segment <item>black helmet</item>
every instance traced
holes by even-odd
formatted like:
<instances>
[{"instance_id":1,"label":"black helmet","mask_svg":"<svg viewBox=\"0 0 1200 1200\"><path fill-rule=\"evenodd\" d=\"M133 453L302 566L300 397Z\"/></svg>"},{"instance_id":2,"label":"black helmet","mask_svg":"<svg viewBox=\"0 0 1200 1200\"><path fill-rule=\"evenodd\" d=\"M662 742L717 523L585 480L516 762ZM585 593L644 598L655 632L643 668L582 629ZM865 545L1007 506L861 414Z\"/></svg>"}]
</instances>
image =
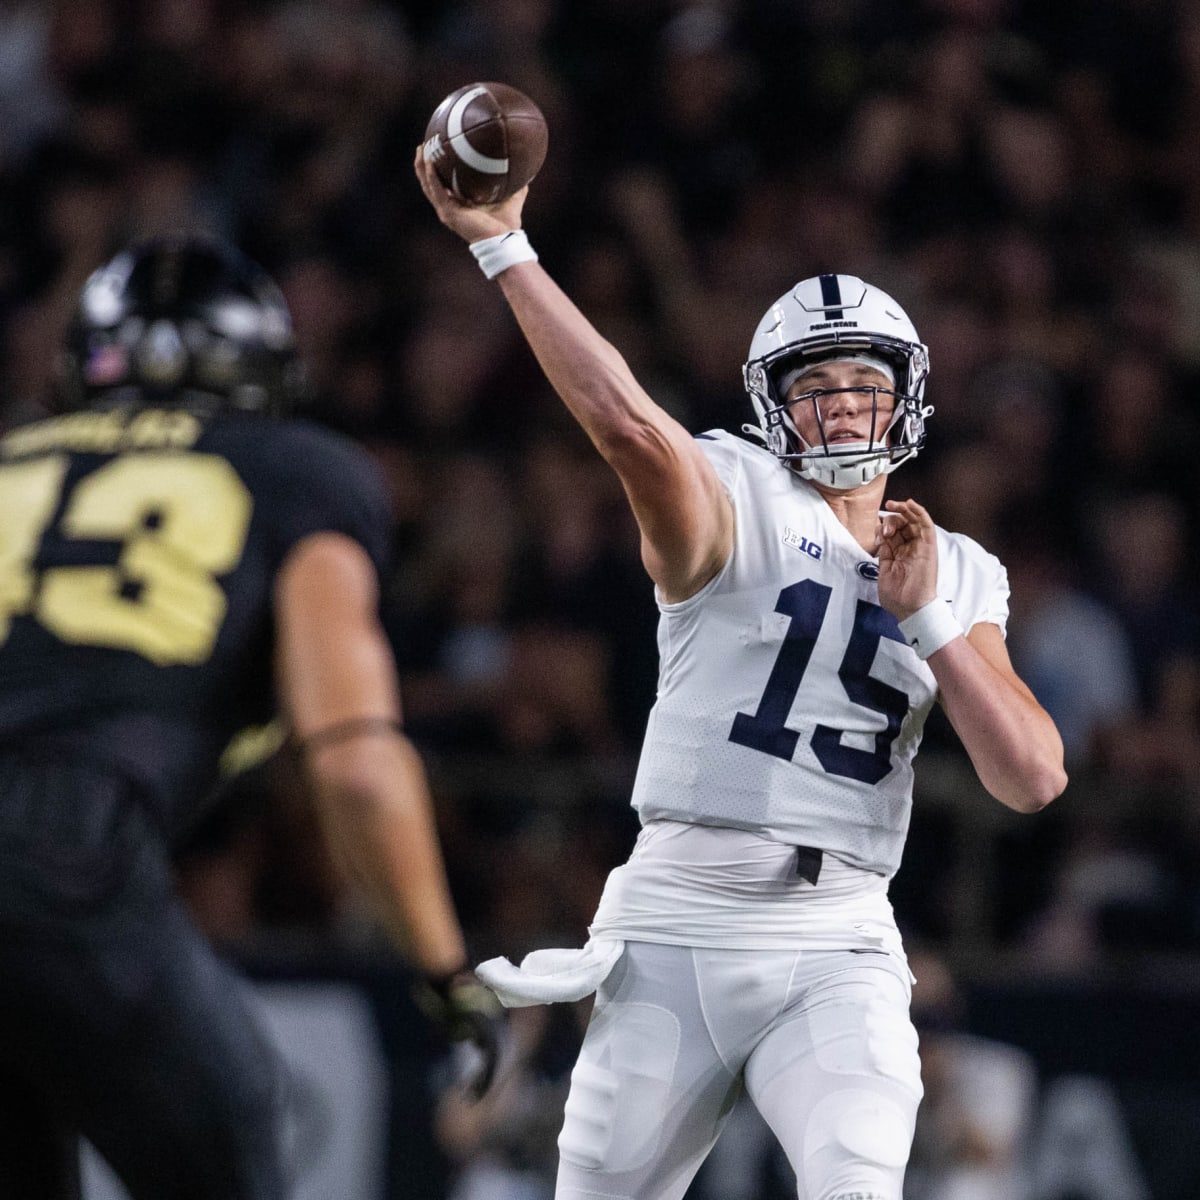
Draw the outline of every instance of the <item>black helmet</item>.
<instances>
[{"instance_id":1,"label":"black helmet","mask_svg":"<svg viewBox=\"0 0 1200 1200\"><path fill-rule=\"evenodd\" d=\"M69 329L63 358L62 389L66 406L79 409L108 398L184 406L196 405L279 414L289 411L302 392L302 372L295 353L290 315L280 289L256 264L223 243L199 235L156 238L127 248L88 277Z\"/></svg>"}]
</instances>

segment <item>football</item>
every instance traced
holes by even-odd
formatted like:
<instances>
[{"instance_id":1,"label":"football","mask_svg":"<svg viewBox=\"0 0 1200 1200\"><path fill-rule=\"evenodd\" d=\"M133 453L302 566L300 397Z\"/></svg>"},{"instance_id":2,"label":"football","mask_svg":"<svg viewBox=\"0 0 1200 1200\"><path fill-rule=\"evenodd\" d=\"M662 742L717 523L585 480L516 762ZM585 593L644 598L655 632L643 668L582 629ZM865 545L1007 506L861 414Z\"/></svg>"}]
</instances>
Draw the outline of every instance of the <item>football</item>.
<instances>
[{"instance_id":1,"label":"football","mask_svg":"<svg viewBox=\"0 0 1200 1200\"><path fill-rule=\"evenodd\" d=\"M545 160L548 144L548 128L542 112L528 96L511 86L494 82L468 84L450 93L436 108L426 128L422 152L448 190L465 205L482 206L498 203L520 190L534 178Z\"/></svg>"}]
</instances>

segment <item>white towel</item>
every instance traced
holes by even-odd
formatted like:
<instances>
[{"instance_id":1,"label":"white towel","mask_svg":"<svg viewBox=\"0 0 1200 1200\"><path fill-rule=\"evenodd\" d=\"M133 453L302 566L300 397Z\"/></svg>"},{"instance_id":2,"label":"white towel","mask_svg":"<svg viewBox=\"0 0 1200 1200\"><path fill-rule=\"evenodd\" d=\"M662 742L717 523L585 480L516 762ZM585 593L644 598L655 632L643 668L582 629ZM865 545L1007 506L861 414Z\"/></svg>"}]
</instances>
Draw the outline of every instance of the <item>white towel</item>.
<instances>
[{"instance_id":1,"label":"white towel","mask_svg":"<svg viewBox=\"0 0 1200 1200\"><path fill-rule=\"evenodd\" d=\"M526 954L518 967L505 957L494 958L477 965L475 973L497 996L505 1007L511 1008L581 999L595 991L609 974L624 949L623 940L591 939L580 949L542 949Z\"/></svg>"}]
</instances>

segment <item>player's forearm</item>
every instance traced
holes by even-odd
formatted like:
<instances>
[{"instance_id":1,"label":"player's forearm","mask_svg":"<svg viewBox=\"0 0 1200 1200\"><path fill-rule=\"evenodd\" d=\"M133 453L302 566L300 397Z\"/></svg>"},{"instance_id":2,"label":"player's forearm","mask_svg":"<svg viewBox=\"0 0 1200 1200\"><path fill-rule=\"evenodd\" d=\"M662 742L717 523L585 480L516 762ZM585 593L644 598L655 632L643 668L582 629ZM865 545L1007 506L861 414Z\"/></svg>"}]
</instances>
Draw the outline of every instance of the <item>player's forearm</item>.
<instances>
[{"instance_id":1,"label":"player's forearm","mask_svg":"<svg viewBox=\"0 0 1200 1200\"><path fill-rule=\"evenodd\" d=\"M1019 812L1037 812L1061 794L1067 784L1061 739L1051 718L1032 697L1017 688L980 655L965 637L949 643L927 661L937 679L942 704L987 791L1003 804Z\"/></svg>"},{"instance_id":2,"label":"player's forearm","mask_svg":"<svg viewBox=\"0 0 1200 1200\"><path fill-rule=\"evenodd\" d=\"M351 747L338 759L337 748L329 747L325 762L317 765L316 780L322 819L338 864L369 900L379 920L401 945L414 966L432 975L444 975L461 968L466 960L465 944L451 897L423 770L412 748L403 739L384 746Z\"/></svg>"},{"instance_id":3,"label":"player's forearm","mask_svg":"<svg viewBox=\"0 0 1200 1200\"><path fill-rule=\"evenodd\" d=\"M550 383L622 481L643 538L643 560L651 576L669 600L684 599L714 575L728 555L732 540L732 511L720 482L689 433L645 393L618 351L605 340L537 263L520 263L498 275L503 292Z\"/></svg>"},{"instance_id":4,"label":"player's forearm","mask_svg":"<svg viewBox=\"0 0 1200 1200\"><path fill-rule=\"evenodd\" d=\"M537 263L520 263L497 276L503 293L548 381L606 459L612 462L639 450L649 455L664 438L664 430L670 419L645 393L619 351L596 330L574 303Z\"/></svg>"}]
</instances>

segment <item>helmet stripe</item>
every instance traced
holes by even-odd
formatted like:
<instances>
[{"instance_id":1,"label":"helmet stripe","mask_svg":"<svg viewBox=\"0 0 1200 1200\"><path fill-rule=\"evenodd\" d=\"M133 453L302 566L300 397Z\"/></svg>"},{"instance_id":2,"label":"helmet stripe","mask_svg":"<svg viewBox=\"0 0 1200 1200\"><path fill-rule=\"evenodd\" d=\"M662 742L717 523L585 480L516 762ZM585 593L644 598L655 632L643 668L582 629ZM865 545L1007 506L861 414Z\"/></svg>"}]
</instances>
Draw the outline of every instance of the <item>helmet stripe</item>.
<instances>
[{"instance_id":1,"label":"helmet stripe","mask_svg":"<svg viewBox=\"0 0 1200 1200\"><path fill-rule=\"evenodd\" d=\"M835 320L843 319L842 300L839 282L837 274L821 274L819 278L823 306L826 310L826 319Z\"/></svg>"}]
</instances>

